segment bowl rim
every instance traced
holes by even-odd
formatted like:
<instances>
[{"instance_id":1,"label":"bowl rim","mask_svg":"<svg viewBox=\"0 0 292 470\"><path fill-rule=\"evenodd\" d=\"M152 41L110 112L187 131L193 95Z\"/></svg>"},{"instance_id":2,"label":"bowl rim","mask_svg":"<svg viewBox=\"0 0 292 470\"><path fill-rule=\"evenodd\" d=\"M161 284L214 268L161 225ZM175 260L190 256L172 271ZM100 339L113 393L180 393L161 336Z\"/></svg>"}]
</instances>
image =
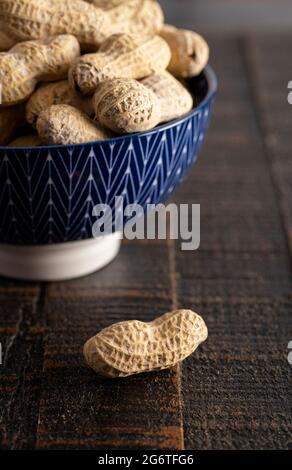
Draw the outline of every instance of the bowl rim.
<instances>
[{"instance_id":1,"label":"bowl rim","mask_svg":"<svg viewBox=\"0 0 292 470\"><path fill-rule=\"evenodd\" d=\"M153 133L160 132L179 125L190 118L200 113L207 103L211 101L215 95L217 90L217 78L215 73L211 66L207 65L203 71L205 75L208 85L208 90L204 98L199 105L186 114L179 118L160 125L147 131L134 133L115 137L109 139L75 144L62 145L58 144L54 145L32 146L0 146L0 151L16 152L21 150L30 151L36 150L37 151L55 149L74 149L83 148L101 143L107 143L108 145L112 145L122 140L126 141L138 136L141 137L152 135Z\"/></svg>"}]
</instances>

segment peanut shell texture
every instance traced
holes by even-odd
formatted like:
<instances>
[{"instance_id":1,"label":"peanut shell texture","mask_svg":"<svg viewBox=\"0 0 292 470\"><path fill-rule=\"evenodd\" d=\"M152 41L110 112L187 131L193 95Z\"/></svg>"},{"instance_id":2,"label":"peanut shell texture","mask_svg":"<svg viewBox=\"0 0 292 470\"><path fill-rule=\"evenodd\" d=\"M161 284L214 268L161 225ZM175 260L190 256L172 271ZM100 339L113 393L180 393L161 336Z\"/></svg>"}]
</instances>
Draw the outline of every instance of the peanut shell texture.
<instances>
[{"instance_id":1,"label":"peanut shell texture","mask_svg":"<svg viewBox=\"0 0 292 470\"><path fill-rule=\"evenodd\" d=\"M36 128L41 139L49 144L58 145L66 145L90 142L101 140L109 139L109 134L98 126L98 124L92 120L84 113L80 110L69 105L54 105L46 110L42 111L37 120Z\"/></svg>"},{"instance_id":2,"label":"peanut shell texture","mask_svg":"<svg viewBox=\"0 0 292 470\"><path fill-rule=\"evenodd\" d=\"M111 378L124 377L139 373L165 369L172 367L193 353L198 346L207 339L208 331L204 320L197 314L190 310L177 310L165 314L149 323L145 323L137 320L126 321L109 326L87 341L84 346L84 356L87 364L98 374Z\"/></svg>"},{"instance_id":3,"label":"peanut shell texture","mask_svg":"<svg viewBox=\"0 0 292 470\"><path fill-rule=\"evenodd\" d=\"M8 106L20 103L28 99L33 92L40 81L49 81L60 80L66 77L69 67L80 54L80 48L77 39L71 35L60 35L41 40L20 42L7 52L0 53L0 82L2 85L2 105Z\"/></svg>"},{"instance_id":4,"label":"peanut shell texture","mask_svg":"<svg viewBox=\"0 0 292 470\"><path fill-rule=\"evenodd\" d=\"M79 97L76 92L71 88L67 80L57 81L57 82L42 84L38 88L31 96L26 105L26 119L34 128L36 125L37 119L41 112L53 105L60 104L67 104L75 107L83 111L90 116L93 114L93 110L90 99Z\"/></svg>"},{"instance_id":5,"label":"peanut shell texture","mask_svg":"<svg viewBox=\"0 0 292 470\"><path fill-rule=\"evenodd\" d=\"M165 25L160 34L168 44L171 50L171 60L168 69L170 73L179 78L190 78L199 75L208 63L209 57L209 46L203 37L197 33L189 30L182 29L178 29L172 26Z\"/></svg>"},{"instance_id":6,"label":"peanut shell texture","mask_svg":"<svg viewBox=\"0 0 292 470\"><path fill-rule=\"evenodd\" d=\"M96 119L104 126L110 129L117 134L125 134L145 131L153 128L160 122L161 114L161 110L159 101L154 92L137 81L132 79L116 79L103 82L98 88L93 99L93 104L96 115Z\"/></svg>"},{"instance_id":7,"label":"peanut shell texture","mask_svg":"<svg viewBox=\"0 0 292 470\"><path fill-rule=\"evenodd\" d=\"M44 39L51 36L63 34L71 34L75 36L81 45L93 47L98 47L101 42L109 35L106 12L87 2L82 0L0 0L0 23L3 23L8 34L17 41L24 41L38 39Z\"/></svg>"},{"instance_id":8,"label":"peanut shell texture","mask_svg":"<svg viewBox=\"0 0 292 470\"><path fill-rule=\"evenodd\" d=\"M115 34L106 39L100 47L97 53L86 54L77 59L70 69L69 75L69 79L71 86L84 95L92 95L100 83L116 78L125 78L142 79L156 72L161 71L166 69L171 59L171 55L169 47L165 41L158 36L147 36L139 34Z\"/></svg>"},{"instance_id":9,"label":"peanut shell texture","mask_svg":"<svg viewBox=\"0 0 292 470\"><path fill-rule=\"evenodd\" d=\"M152 75L141 81L143 85L151 89L155 94L159 100L161 108L161 122L167 122L178 118L190 111L193 107L193 100L192 96L185 86L168 72L166 70Z\"/></svg>"}]
</instances>

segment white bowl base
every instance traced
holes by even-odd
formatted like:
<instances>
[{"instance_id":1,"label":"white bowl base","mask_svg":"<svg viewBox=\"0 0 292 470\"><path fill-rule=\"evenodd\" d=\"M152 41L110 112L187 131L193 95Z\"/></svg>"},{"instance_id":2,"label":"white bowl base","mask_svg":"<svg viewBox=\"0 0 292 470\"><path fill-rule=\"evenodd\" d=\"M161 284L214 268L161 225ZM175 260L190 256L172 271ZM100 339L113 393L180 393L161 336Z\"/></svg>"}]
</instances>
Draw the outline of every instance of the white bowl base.
<instances>
[{"instance_id":1,"label":"white bowl base","mask_svg":"<svg viewBox=\"0 0 292 470\"><path fill-rule=\"evenodd\" d=\"M0 275L6 277L24 280L43 281L56 281L72 279L87 275L102 268L114 259L119 252L121 241L118 233L95 239L48 245L24 246L5 244L0 244Z\"/></svg>"}]
</instances>

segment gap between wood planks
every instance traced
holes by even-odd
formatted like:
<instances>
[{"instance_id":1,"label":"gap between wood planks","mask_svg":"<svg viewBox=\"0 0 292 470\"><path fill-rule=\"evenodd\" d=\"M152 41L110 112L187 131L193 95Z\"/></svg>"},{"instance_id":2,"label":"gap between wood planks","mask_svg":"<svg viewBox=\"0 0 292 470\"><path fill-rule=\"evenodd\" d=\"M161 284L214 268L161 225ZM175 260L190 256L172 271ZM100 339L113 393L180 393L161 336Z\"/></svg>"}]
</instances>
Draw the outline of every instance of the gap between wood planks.
<instances>
[{"instance_id":1,"label":"gap between wood planks","mask_svg":"<svg viewBox=\"0 0 292 470\"><path fill-rule=\"evenodd\" d=\"M175 254L175 245L174 241L169 238L167 240L168 253L169 267L169 273L170 283L172 295L172 307L171 305L172 310L176 310L178 308L177 293L176 273ZM176 370L177 389L178 395L178 400L180 408L179 412L180 418L180 424L181 434L180 439L181 441L180 446L180 450L185 450L184 439L184 434L183 411L182 384L181 381L181 367L179 363L175 368Z\"/></svg>"}]
</instances>

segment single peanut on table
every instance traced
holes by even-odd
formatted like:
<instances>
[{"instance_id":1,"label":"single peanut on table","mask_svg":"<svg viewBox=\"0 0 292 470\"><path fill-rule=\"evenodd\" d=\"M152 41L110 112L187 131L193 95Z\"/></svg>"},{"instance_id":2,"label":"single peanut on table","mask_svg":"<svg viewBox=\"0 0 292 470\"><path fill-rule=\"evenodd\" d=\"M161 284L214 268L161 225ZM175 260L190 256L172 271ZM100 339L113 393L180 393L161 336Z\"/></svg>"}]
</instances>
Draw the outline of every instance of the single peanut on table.
<instances>
[{"instance_id":1,"label":"single peanut on table","mask_svg":"<svg viewBox=\"0 0 292 470\"><path fill-rule=\"evenodd\" d=\"M18 127L24 124L25 120L25 113L23 104L15 106L4 108L0 108L0 145L6 145L10 141Z\"/></svg>"},{"instance_id":2,"label":"single peanut on table","mask_svg":"<svg viewBox=\"0 0 292 470\"><path fill-rule=\"evenodd\" d=\"M41 138L36 134L31 134L33 135L27 135L19 137L10 142L8 146L11 147L30 147L39 146L43 145L43 142Z\"/></svg>"},{"instance_id":3,"label":"single peanut on table","mask_svg":"<svg viewBox=\"0 0 292 470\"><path fill-rule=\"evenodd\" d=\"M165 26L160 33L161 37L167 42L171 50L171 60L168 69L174 76L179 77L188 78L199 75L207 64L209 59L209 49L208 45L202 36L192 31L182 29L178 29L172 26L166 25Z\"/></svg>"},{"instance_id":4,"label":"single peanut on table","mask_svg":"<svg viewBox=\"0 0 292 470\"><path fill-rule=\"evenodd\" d=\"M158 99L152 90L135 80L131 79L115 79L106 81L100 84L93 98L93 104L97 119L101 124L115 132L120 134L145 131L154 127L159 123L161 116L161 111Z\"/></svg>"},{"instance_id":5,"label":"single peanut on table","mask_svg":"<svg viewBox=\"0 0 292 470\"><path fill-rule=\"evenodd\" d=\"M98 124L90 119L87 115L80 110L69 105L54 105L46 110L42 111L37 120L36 128L41 139L49 144L65 145L102 140L109 138L109 134L98 126Z\"/></svg>"},{"instance_id":6,"label":"single peanut on table","mask_svg":"<svg viewBox=\"0 0 292 470\"><path fill-rule=\"evenodd\" d=\"M70 66L74 60L79 56L80 52L78 41L74 36L68 35L61 35L42 40L23 42L16 45L10 51L0 54L0 82L2 86L2 105L12 105L26 100L33 92L38 82L59 80L65 77Z\"/></svg>"},{"instance_id":7,"label":"single peanut on table","mask_svg":"<svg viewBox=\"0 0 292 470\"><path fill-rule=\"evenodd\" d=\"M84 346L84 354L86 362L94 371L103 376L112 378L123 377L139 373L170 368L183 360L195 351L199 344L207 339L208 331L204 320L192 310L177 310L167 313L148 324L137 320L132 320L114 324L106 328L87 341Z\"/></svg>"},{"instance_id":8,"label":"single peanut on table","mask_svg":"<svg viewBox=\"0 0 292 470\"><path fill-rule=\"evenodd\" d=\"M15 40L20 41L35 39L43 39L53 35L68 34L75 35L81 45L97 47L110 33L108 31L108 21L106 13L102 10L82 0L0 0L0 23L4 24L7 31Z\"/></svg>"},{"instance_id":9,"label":"single peanut on table","mask_svg":"<svg viewBox=\"0 0 292 470\"><path fill-rule=\"evenodd\" d=\"M127 78L142 79L156 72L166 69L171 59L171 55L169 47L165 41L159 36L148 36L136 34L117 34L111 36L103 42L97 53L89 54L84 55L75 61L69 72L69 80L73 88L85 95L92 95L100 83L115 78Z\"/></svg>"},{"instance_id":10,"label":"single peanut on table","mask_svg":"<svg viewBox=\"0 0 292 470\"><path fill-rule=\"evenodd\" d=\"M160 122L167 122L182 116L191 110L193 106L193 100L192 96L182 84L167 71L163 71L152 75L141 81L143 85L151 89L155 93L159 100L161 108L161 115Z\"/></svg>"},{"instance_id":11,"label":"single peanut on table","mask_svg":"<svg viewBox=\"0 0 292 470\"><path fill-rule=\"evenodd\" d=\"M71 88L67 80L41 85L31 96L26 105L26 120L34 127L36 126L36 122L38 117L42 111L48 109L50 106L58 104L67 104L75 107L83 111L90 116L94 114L92 105L90 99L82 98Z\"/></svg>"}]
</instances>

